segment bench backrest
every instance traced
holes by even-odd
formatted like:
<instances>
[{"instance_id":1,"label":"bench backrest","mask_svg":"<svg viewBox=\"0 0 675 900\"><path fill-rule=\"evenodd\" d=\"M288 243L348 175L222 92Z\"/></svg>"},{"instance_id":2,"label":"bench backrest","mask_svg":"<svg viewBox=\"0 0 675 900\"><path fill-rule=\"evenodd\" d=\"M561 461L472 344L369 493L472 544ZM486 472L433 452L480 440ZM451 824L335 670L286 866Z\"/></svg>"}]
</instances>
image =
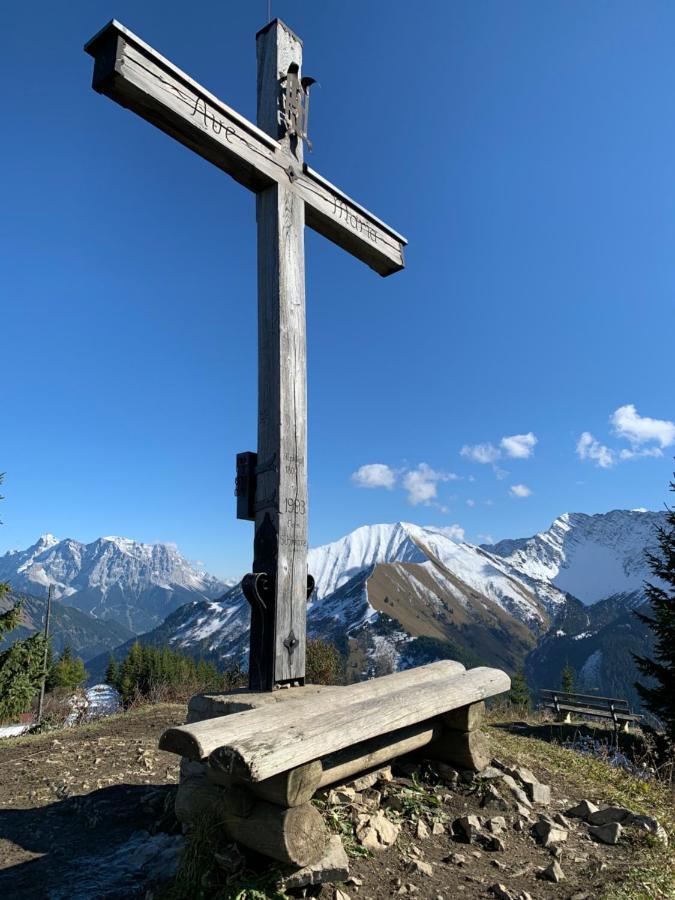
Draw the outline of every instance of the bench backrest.
<instances>
[{"instance_id":1,"label":"bench backrest","mask_svg":"<svg viewBox=\"0 0 675 900\"><path fill-rule=\"evenodd\" d=\"M588 695L577 693L554 690L542 689L540 693L545 702L570 706L575 706L585 709L595 709L600 713L605 712L626 713L630 715L631 711L627 700L616 698L600 697L596 695Z\"/></svg>"}]
</instances>

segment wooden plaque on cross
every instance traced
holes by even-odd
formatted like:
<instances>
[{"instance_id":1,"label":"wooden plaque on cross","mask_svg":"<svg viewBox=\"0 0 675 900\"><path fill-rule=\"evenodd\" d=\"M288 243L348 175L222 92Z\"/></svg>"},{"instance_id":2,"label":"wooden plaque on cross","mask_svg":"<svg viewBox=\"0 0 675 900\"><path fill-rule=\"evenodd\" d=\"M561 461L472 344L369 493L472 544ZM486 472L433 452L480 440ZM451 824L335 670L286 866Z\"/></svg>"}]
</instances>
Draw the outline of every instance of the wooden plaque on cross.
<instances>
[{"instance_id":1,"label":"wooden plaque on cross","mask_svg":"<svg viewBox=\"0 0 675 900\"><path fill-rule=\"evenodd\" d=\"M217 166L256 194L258 279L258 452L237 455L237 516L255 521L253 572L241 582L251 608L249 683L252 690L270 690L283 685L303 685L305 676L306 606L314 583L307 570L307 449L304 225L309 226L385 276L404 268L403 237L303 163L310 79L302 79L302 41L277 18L257 33L257 126L241 116L114 19L84 46L94 60L93 88L133 111Z\"/></svg>"}]
</instances>

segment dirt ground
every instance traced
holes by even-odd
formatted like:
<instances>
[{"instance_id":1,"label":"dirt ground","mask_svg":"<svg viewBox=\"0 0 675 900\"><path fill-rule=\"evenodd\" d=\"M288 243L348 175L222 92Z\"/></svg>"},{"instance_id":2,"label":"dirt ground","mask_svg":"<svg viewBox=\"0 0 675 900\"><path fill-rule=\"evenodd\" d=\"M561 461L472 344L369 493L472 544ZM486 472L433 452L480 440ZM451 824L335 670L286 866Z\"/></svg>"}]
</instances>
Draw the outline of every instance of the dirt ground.
<instances>
[{"instance_id":1,"label":"dirt ground","mask_svg":"<svg viewBox=\"0 0 675 900\"><path fill-rule=\"evenodd\" d=\"M173 790L178 778L178 757L157 750L157 738L166 727L183 720L184 706L159 706L66 731L0 742L0 891L6 898L118 898L154 895L145 885L126 884L116 889L99 888L86 860L127 845L134 835L159 834L164 841L181 841L172 811ZM599 900L603 897L665 898L672 896L672 881L660 875L668 866L666 853L645 837L626 829L617 847L593 843L582 824L572 820L568 838L558 857L566 879L557 884L541 879L540 870L551 863L553 855L533 840L529 826L519 832L512 827L519 816L480 807L485 785L481 780L454 785L415 763L394 767L395 781L378 785L383 809L396 809L403 827L396 845L381 853L361 856L352 825L360 810L348 804L324 809L329 826L341 835L352 856L350 880L338 887L345 895L363 900L404 896L427 900L452 900L457 897L493 899L492 886L504 884L515 898L525 891L535 900ZM621 775L538 740L511 734L505 729L489 729L492 754L507 764L524 764L552 789L551 815L587 798L603 806L613 799L641 812L663 817L663 791L652 794ZM463 843L451 835L449 826L458 816L505 816L504 849L489 850L483 842ZM216 874L205 892L187 889L183 897L237 897L242 900L284 896L270 889L256 893L246 888L247 872L229 878ZM312 895L331 900L337 896L334 885L311 889ZM431 830L434 823L444 824L443 833L420 836L419 820ZM635 892L626 891L628 883L638 885Z\"/></svg>"},{"instance_id":2,"label":"dirt ground","mask_svg":"<svg viewBox=\"0 0 675 900\"><path fill-rule=\"evenodd\" d=\"M138 830L152 830L160 825L178 779L179 757L156 750L158 737L165 728L184 720L184 706L163 706L98 721L93 724L32 737L0 740L0 896L13 898L58 896L66 889L84 860L123 844Z\"/></svg>"}]
</instances>

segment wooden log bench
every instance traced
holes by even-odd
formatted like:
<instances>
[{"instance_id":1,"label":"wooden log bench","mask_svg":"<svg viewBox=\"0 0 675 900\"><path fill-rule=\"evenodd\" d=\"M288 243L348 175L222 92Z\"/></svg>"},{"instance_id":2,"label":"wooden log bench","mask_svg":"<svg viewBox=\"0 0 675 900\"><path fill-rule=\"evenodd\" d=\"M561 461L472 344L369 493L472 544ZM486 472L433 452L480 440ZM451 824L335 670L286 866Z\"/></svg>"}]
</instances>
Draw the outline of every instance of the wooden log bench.
<instances>
[{"instance_id":1,"label":"wooden log bench","mask_svg":"<svg viewBox=\"0 0 675 900\"><path fill-rule=\"evenodd\" d=\"M554 710L558 720L569 723L573 714L586 717L612 719L615 731L621 730L628 731L630 723L641 720L642 716L631 711L627 700L545 689L540 691L543 707Z\"/></svg>"},{"instance_id":2,"label":"wooden log bench","mask_svg":"<svg viewBox=\"0 0 675 900\"><path fill-rule=\"evenodd\" d=\"M399 756L423 749L428 757L455 765L459 769L481 770L489 761L485 740L480 728L484 713L484 699L510 690L510 678L500 670L482 667L466 671L460 663L447 660L346 687L308 686L261 694L235 692L217 697L200 696L191 702L190 717L195 719L216 709L223 714L167 729L160 739L159 748L183 756L182 778L176 801L176 814L188 824L207 812L217 815L228 835L246 846L283 863L301 867L317 861L324 851L327 836L322 817L310 801L317 790L375 768Z\"/></svg>"}]
</instances>

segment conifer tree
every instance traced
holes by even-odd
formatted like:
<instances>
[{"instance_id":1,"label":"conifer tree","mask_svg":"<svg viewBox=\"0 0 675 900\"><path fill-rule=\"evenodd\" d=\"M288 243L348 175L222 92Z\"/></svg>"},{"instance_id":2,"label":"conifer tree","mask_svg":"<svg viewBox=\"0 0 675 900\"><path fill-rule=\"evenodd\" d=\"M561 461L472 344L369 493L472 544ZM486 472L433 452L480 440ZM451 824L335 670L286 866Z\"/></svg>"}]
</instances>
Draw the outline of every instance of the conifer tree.
<instances>
[{"instance_id":1,"label":"conifer tree","mask_svg":"<svg viewBox=\"0 0 675 900\"><path fill-rule=\"evenodd\" d=\"M576 673L574 669L570 664L568 660L562 671L561 676L561 688L563 692L573 694L576 680Z\"/></svg>"},{"instance_id":2,"label":"conifer tree","mask_svg":"<svg viewBox=\"0 0 675 900\"><path fill-rule=\"evenodd\" d=\"M524 668L521 664L512 679L510 695L510 700L511 704L524 710L529 708L530 704L530 692L525 675Z\"/></svg>"},{"instance_id":3,"label":"conifer tree","mask_svg":"<svg viewBox=\"0 0 675 900\"><path fill-rule=\"evenodd\" d=\"M44 636L40 632L26 639L16 641L8 648L0 653L0 721L11 719L29 710L32 701L40 688L43 667L44 651ZM21 600L11 608L0 614L0 637L14 630L20 622ZM0 600L11 592L10 584L0 583ZM0 472L0 485L5 476Z\"/></svg>"},{"instance_id":4,"label":"conifer tree","mask_svg":"<svg viewBox=\"0 0 675 900\"><path fill-rule=\"evenodd\" d=\"M647 561L654 576L660 580L661 584L647 582L645 588L651 607L652 615L636 612L637 617L651 628L655 638L653 658L634 655L635 661L641 674L656 682L651 686L636 682L636 687L647 708L662 721L670 738L675 740L675 509L667 506L666 525L657 528L658 553L646 553ZM675 492L675 482L671 482L670 490Z\"/></svg>"},{"instance_id":5,"label":"conifer tree","mask_svg":"<svg viewBox=\"0 0 675 900\"><path fill-rule=\"evenodd\" d=\"M71 647L66 645L58 659L51 665L47 679L47 689L52 691L56 688L73 689L83 684L87 677L83 660L73 655Z\"/></svg>"},{"instance_id":6,"label":"conifer tree","mask_svg":"<svg viewBox=\"0 0 675 900\"><path fill-rule=\"evenodd\" d=\"M106 666L105 679L106 683L114 687L115 687L119 677L119 666L117 661L111 653L109 660L107 667Z\"/></svg>"}]
</instances>

